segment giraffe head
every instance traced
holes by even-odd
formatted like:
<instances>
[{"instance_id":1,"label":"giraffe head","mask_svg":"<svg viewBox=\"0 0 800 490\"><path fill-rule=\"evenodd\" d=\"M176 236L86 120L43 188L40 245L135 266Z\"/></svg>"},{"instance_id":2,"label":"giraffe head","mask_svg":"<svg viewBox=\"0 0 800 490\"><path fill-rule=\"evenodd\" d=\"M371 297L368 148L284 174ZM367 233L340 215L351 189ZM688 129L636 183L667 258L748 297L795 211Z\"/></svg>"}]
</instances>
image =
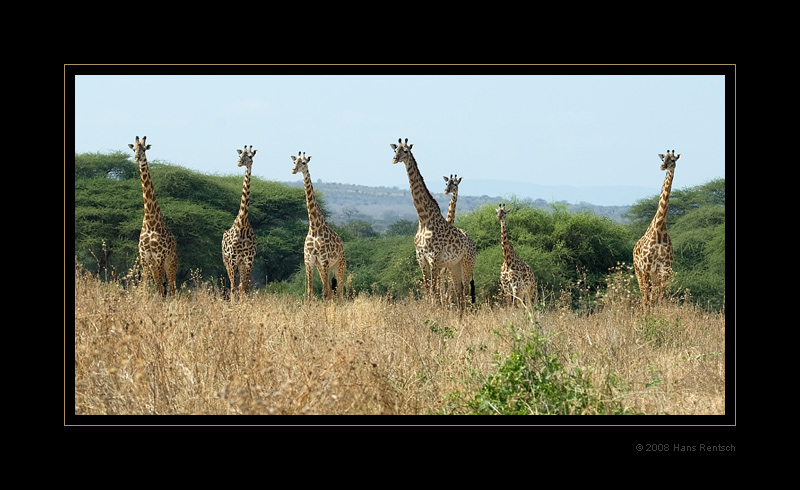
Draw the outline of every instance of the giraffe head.
<instances>
[{"instance_id":1,"label":"giraffe head","mask_svg":"<svg viewBox=\"0 0 800 490\"><path fill-rule=\"evenodd\" d=\"M502 222L503 223L505 222L505 218L506 214L510 211L507 211L504 204L499 204L499 206L496 210L496 212L497 220Z\"/></svg>"},{"instance_id":2,"label":"giraffe head","mask_svg":"<svg viewBox=\"0 0 800 490\"><path fill-rule=\"evenodd\" d=\"M244 166L250 168L253 162L253 158L258 150L252 150L252 146L251 144L248 150L246 144L242 150L237 149L238 154L240 155L237 164L238 167Z\"/></svg>"},{"instance_id":3,"label":"giraffe head","mask_svg":"<svg viewBox=\"0 0 800 490\"><path fill-rule=\"evenodd\" d=\"M455 176L451 174L449 178L447 176L443 176L444 181L446 182L446 186L444 192L446 194L452 193L456 196L458 191L458 186L463 178L458 178L456 174Z\"/></svg>"},{"instance_id":4,"label":"giraffe head","mask_svg":"<svg viewBox=\"0 0 800 490\"><path fill-rule=\"evenodd\" d=\"M673 149L671 153L668 149L666 155L662 154L657 155L662 161L661 170L672 170L675 168L677 160L682 156L679 154L676 156Z\"/></svg>"},{"instance_id":5,"label":"giraffe head","mask_svg":"<svg viewBox=\"0 0 800 490\"><path fill-rule=\"evenodd\" d=\"M413 144L409 145L408 142L408 138L405 139L405 143L402 142L400 138L398 140L398 144L390 144L391 148L395 151L395 155L392 161L393 165L399 162L408 163L411 152L412 147L413 149Z\"/></svg>"},{"instance_id":6,"label":"giraffe head","mask_svg":"<svg viewBox=\"0 0 800 490\"><path fill-rule=\"evenodd\" d=\"M134 151L134 162L139 163L146 160L145 151L150 149L151 145L145 143L146 137L145 135L140 141L137 134L134 144L127 145Z\"/></svg>"},{"instance_id":7,"label":"giraffe head","mask_svg":"<svg viewBox=\"0 0 800 490\"><path fill-rule=\"evenodd\" d=\"M308 163L311 159L311 156L306 157L305 152L298 152L297 156L292 155L291 158L295 163L295 164L292 170L292 174L295 174L299 172L304 173L308 170Z\"/></svg>"}]
</instances>

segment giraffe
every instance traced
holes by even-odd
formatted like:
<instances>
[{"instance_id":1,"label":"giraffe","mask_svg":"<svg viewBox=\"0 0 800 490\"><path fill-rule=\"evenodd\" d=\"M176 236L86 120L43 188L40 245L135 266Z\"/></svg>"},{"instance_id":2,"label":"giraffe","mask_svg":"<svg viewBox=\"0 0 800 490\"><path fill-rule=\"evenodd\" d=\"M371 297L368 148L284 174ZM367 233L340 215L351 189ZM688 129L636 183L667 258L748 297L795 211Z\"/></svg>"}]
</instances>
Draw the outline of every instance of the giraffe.
<instances>
[{"instance_id":1,"label":"giraffe","mask_svg":"<svg viewBox=\"0 0 800 490\"><path fill-rule=\"evenodd\" d=\"M657 155L662 161L661 170L667 170L661 192L657 211L646 232L637 242L633 251L633 259L635 272L642 297L642 308L646 312L663 298L665 286L672 273L673 255L673 249L666 227L669 200L676 162L681 156L667 150L666 155L662 154Z\"/></svg>"},{"instance_id":2,"label":"giraffe","mask_svg":"<svg viewBox=\"0 0 800 490\"><path fill-rule=\"evenodd\" d=\"M451 194L451 199L448 206L448 210L446 218L447 222L454 225L457 199L459 185L463 179L463 177L460 178L456 175L451 174L449 178L446 176L442 176L446 184L444 191L444 195ZM449 288L448 276L442 276L444 280L442 281L444 297L449 297L448 287ZM474 297L474 279L470 282L472 294ZM467 257L467 260L471 260L474 264L476 256ZM466 233L463 229L457 228L458 230L466 235ZM475 249L469 249L470 254Z\"/></svg>"},{"instance_id":3,"label":"giraffe","mask_svg":"<svg viewBox=\"0 0 800 490\"><path fill-rule=\"evenodd\" d=\"M250 288L251 272L254 264L257 248L257 239L248 219L250 196L250 187L251 169L257 150L252 150L252 144L248 149L246 144L242 150L237 149L239 156L237 167L245 167L245 172L240 207L232 227L223 233L222 242L222 257L230 282L231 300L236 286L236 273L239 272L239 284L238 293L240 298L249 293Z\"/></svg>"},{"instance_id":4,"label":"giraffe","mask_svg":"<svg viewBox=\"0 0 800 490\"><path fill-rule=\"evenodd\" d=\"M458 187L464 177L460 178L451 174L449 178L447 176L443 176L443 178L446 183L444 194L451 194L451 199L448 207L448 211L446 219L448 223L454 224L456 206L458 191Z\"/></svg>"},{"instance_id":5,"label":"giraffe","mask_svg":"<svg viewBox=\"0 0 800 490\"><path fill-rule=\"evenodd\" d=\"M174 296L176 292L176 283L177 265L176 240L173 234L169 231L157 201L148 166L146 151L150 149L152 145L146 144L146 135L141 140L136 135L135 144L127 144L134 151L134 161L139 165L143 195L144 209L143 225L140 233L138 246L140 262L145 271L149 268L155 283L156 287L162 296L166 294L163 282L164 274L169 284L169 294Z\"/></svg>"},{"instance_id":6,"label":"giraffe","mask_svg":"<svg viewBox=\"0 0 800 490\"><path fill-rule=\"evenodd\" d=\"M310 300L313 296L313 270L316 265L322 283L322 295L325 300L331 298L335 288L340 301L343 297L344 279L346 268L346 259L342 239L331 228L326 222L323 213L316 200L308 168L311 156L306 157L304 153L299 152L296 158L293 154L291 158L295 163L291 174L301 172L303 176L309 221L309 229L304 245L304 258L307 281L307 299ZM330 269L334 272L333 286L328 282Z\"/></svg>"},{"instance_id":7,"label":"giraffe","mask_svg":"<svg viewBox=\"0 0 800 490\"><path fill-rule=\"evenodd\" d=\"M457 303L460 309L465 308L467 295L471 296L474 303L474 283L471 283L474 268L476 252L474 243L466 234L460 231L442 217L438 204L428 190L418 168L417 163L411 151L413 144L409 145L407 137L404 143L400 138L397 145L389 144L395 153L392 163L404 162L406 168L413 202L419 218L418 231L415 236L416 255L418 263L422 271L426 293L431 299L435 298L438 292L440 270L444 268L448 270L456 285Z\"/></svg>"},{"instance_id":8,"label":"giraffe","mask_svg":"<svg viewBox=\"0 0 800 490\"><path fill-rule=\"evenodd\" d=\"M518 303L523 306L527 303L535 303L537 296L537 283L532 270L516 253L509 239L505 216L510 212L505 208L505 204L500 204L496 211L497 220L501 223L501 243L504 261L501 267L500 278L500 284L508 305Z\"/></svg>"}]
</instances>

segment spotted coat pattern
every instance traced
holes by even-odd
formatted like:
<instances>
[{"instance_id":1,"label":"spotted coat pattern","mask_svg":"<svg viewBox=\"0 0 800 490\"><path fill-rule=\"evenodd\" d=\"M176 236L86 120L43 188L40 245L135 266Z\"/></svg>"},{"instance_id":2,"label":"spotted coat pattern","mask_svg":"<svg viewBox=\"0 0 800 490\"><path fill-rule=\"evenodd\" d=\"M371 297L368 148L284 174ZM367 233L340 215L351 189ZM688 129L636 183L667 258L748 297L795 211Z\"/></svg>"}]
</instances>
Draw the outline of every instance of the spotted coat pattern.
<instances>
[{"instance_id":1,"label":"spotted coat pattern","mask_svg":"<svg viewBox=\"0 0 800 490\"><path fill-rule=\"evenodd\" d=\"M642 297L642 308L646 312L663 299L665 287L672 273L673 257L673 249L666 225L669 200L676 162L680 157L680 153L676 156L673 151L658 155L662 161L661 170L666 170L666 174L660 195L658 209L653 219L645 233L637 242L633 251L634 268Z\"/></svg>"},{"instance_id":2,"label":"spotted coat pattern","mask_svg":"<svg viewBox=\"0 0 800 490\"><path fill-rule=\"evenodd\" d=\"M169 288L169 294L174 296L176 292L177 254L176 239L167 226L158 204L150 175L146 153L152 145L146 144L146 135L141 140L136 136L135 143L127 145L134 151L134 162L139 165L143 195L144 209L143 225L139 237L138 249L140 262L145 272L149 270L154 280L156 287L161 295L165 295L164 280L165 275Z\"/></svg>"}]
</instances>

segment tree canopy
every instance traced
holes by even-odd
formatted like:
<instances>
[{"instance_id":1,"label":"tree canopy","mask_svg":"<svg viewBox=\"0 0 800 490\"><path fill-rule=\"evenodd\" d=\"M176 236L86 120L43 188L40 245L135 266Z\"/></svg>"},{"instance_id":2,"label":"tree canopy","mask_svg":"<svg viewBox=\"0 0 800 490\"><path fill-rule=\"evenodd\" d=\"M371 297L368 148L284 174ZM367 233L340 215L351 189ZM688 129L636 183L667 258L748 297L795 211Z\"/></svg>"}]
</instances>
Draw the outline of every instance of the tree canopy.
<instances>
[{"instance_id":1,"label":"tree canopy","mask_svg":"<svg viewBox=\"0 0 800 490\"><path fill-rule=\"evenodd\" d=\"M506 203L509 235L517 254L531 266L542 291L567 289L578 282L589 288L602 288L609 270L621 263L631 264L633 247L656 213L658 194L631 205L626 225L586 212L569 212L563 203L554 203L549 211L511 197ZM139 169L126 152L75 154L75 258L89 270L111 274L124 274L136 263L138 238L142 223L143 209ZM167 224L178 241L178 284L200 275L204 280L226 281L221 255L221 238L237 215L241 198L243 174L207 175L156 161L149 164L158 201ZM715 308L725 308L725 183L723 178L695 187L672 190L667 224L675 254L673 290L689 290L693 299ZM272 290L301 295L306 286L302 250L308 226L304 189L252 177L249 219L258 239L258 251L252 277L256 286L269 286ZM415 258L413 238L418 223L399 219L381 235L366 219L340 224L331 223L345 242L350 292L364 291L400 297L420 292L421 274ZM465 230L478 248L474 279L479 298L490 301L499 290L499 272L503 259L500 244L500 228L493 203L457 216L455 225ZM324 194L317 197L324 211ZM316 272L317 291L321 290Z\"/></svg>"}]
</instances>

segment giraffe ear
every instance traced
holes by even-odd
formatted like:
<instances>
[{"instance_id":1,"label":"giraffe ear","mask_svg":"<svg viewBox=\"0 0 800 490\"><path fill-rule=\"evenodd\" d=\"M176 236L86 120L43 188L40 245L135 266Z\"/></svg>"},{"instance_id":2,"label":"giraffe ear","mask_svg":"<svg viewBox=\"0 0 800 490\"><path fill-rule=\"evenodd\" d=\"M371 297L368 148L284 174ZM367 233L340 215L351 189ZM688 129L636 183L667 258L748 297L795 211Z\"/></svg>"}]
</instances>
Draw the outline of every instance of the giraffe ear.
<instances>
[{"instance_id":1,"label":"giraffe ear","mask_svg":"<svg viewBox=\"0 0 800 490\"><path fill-rule=\"evenodd\" d=\"M132 150L134 147L134 145L132 144L128 144L128 145Z\"/></svg>"},{"instance_id":2,"label":"giraffe ear","mask_svg":"<svg viewBox=\"0 0 800 490\"><path fill-rule=\"evenodd\" d=\"M251 156L251 157L255 156L258 150L253 150Z\"/></svg>"},{"instance_id":3,"label":"giraffe ear","mask_svg":"<svg viewBox=\"0 0 800 490\"><path fill-rule=\"evenodd\" d=\"M675 156L675 159L676 161L680 158L681 154L677 154L679 155Z\"/></svg>"},{"instance_id":4,"label":"giraffe ear","mask_svg":"<svg viewBox=\"0 0 800 490\"><path fill-rule=\"evenodd\" d=\"M449 177L443 176L444 181L447 182L448 182L449 179L447 178Z\"/></svg>"},{"instance_id":5,"label":"giraffe ear","mask_svg":"<svg viewBox=\"0 0 800 490\"><path fill-rule=\"evenodd\" d=\"M240 149L238 149L236 150L239 155L240 155L242 154L242 150Z\"/></svg>"},{"instance_id":6,"label":"giraffe ear","mask_svg":"<svg viewBox=\"0 0 800 490\"><path fill-rule=\"evenodd\" d=\"M396 151L397 147L397 145L393 143L391 143L390 146L392 149Z\"/></svg>"},{"instance_id":7,"label":"giraffe ear","mask_svg":"<svg viewBox=\"0 0 800 490\"><path fill-rule=\"evenodd\" d=\"M296 161L296 156L292 155L290 157L294 163L295 159Z\"/></svg>"},{"instance_id":8,"label":"giraffe ear","mask_svg":"<svg viewBox=\"0 0 800 490\"><path fill-rule=\"evenodd\" d=\"M463 178L464 177L462 177L458 179L457 183L460 184Z\"/></svg>"},{"instance_id":9,"label":"giraffe ear","mask_svg":"<svg viewBox=\"0 0 800 490\"><path fill-rule=\"evenodd\" d=\"M312 157L310 156L309 155L306 159L306 163L310 162L310 161Z\"/></svg>"},{"instance_id":10,"label":"giraffe ear","mask_svg":"<svg viewBox=\"0 0 800 490\"><path fill-rule=\"evenodd\" d=\"M146 144L145 150L149 150L150 149L152 145L148 144L147 146Z\"/></svg>"},{"instance_id":11,"label":"giraffe ear","mask_svg":"<svg viewBox=\"0 0 800 490\"><path fill-rule=\"evenodd\" d=\"M665 155L663 154L658 154L659 158L663 161L665 157Z\"/></svg>"}]
</instances>

